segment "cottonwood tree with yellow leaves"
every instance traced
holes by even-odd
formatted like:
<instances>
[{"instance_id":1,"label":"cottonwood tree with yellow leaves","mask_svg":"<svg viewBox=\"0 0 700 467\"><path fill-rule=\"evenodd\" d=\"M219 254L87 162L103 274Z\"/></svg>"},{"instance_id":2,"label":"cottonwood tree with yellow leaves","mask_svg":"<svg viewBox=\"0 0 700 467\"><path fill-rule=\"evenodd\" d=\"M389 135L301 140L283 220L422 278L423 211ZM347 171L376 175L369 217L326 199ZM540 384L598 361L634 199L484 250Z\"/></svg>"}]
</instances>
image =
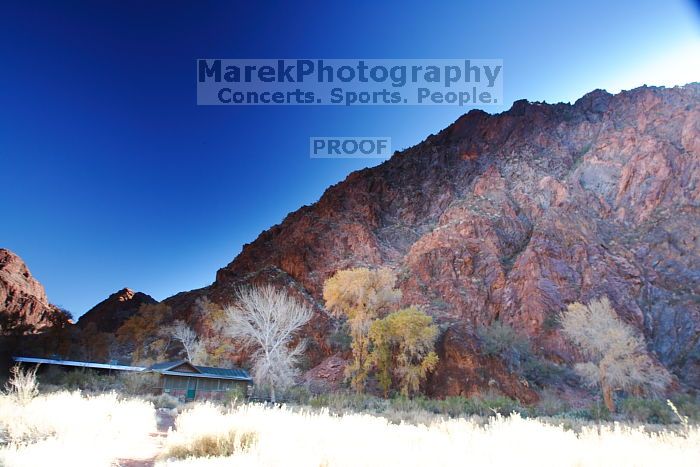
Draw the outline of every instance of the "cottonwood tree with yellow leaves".
<instances>
[{"instance_id":1,"label":"cottonwood tree with yellow leaves","mask_svg":"<svg viewBox=\"0 0 700 467\"><path fill-rule=\"evenodd\" d=\"M577 345L589 361L575 365L576 372L590 385L600 387L605 405L610 412L615 412L615 404L612 392L617 389L630 390L638 390L642 389L652 392L662 391L671 381L670 374L663 368L653 362L646 350L644 339L633 327L623 322L617 315L606 296L587 305L577 303L570 304L562 316L561 322L563 334Z\"/></svg>"},{"instance_id":2,"label":"cottonwood tree with yellow leaves","mask_svg":"<svg viewBox=\"0 0 700 467\"><path fill-rule=\"evenodd\" d=\"M426 378L428 372L432 371L438 363L438 356L433 350L438 334L438 328L433 323L431 317L415 307L410 307L392 313L382 319L378 319L371 324L369 332L369 337L372 344L370 359L377 371L378 382L386 398L394 380L398 381L400 390L403 395L408 397L418 392L422 381Z\"/></svg>"},{"instance_id":3,"label":"cottonwood tree with yellow leaves","mask_svg":"<svg viewBox=\"0 0 700 467\"><path fill-rule=\"evenodd\" d=\"M366 267L339 271L327 280L324 285L323 294L326 306L335 316L347 318L352 340L351 348L353 359L346 369L346 375L349 379L352 387L359 393L364 390L367 378L371 369L369 332L372 321L386 314L398 303L401 297L401 290L395 289L396 277L392 271L386 268L371 270Z\"/></svg>"}]
</instances>

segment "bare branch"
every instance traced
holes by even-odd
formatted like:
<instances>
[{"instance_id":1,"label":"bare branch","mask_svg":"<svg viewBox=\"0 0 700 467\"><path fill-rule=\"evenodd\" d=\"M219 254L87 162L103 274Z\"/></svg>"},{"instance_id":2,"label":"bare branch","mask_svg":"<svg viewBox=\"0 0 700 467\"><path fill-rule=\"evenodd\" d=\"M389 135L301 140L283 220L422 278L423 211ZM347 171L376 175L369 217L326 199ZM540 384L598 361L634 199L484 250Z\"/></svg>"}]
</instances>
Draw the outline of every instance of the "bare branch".
<instances>
[{"instance_id":1,"label":"bare branch","mask_svg":"<svg viewBox=\"0 0 700 467\"><path fill-rule=\"evenodd\" d=\"M309 308L292 297L286 292L269 285L241 288L237 291L236 302L225 309L227 323L225 331L229 336L254 349L253 358L253 373L257 383L270 385L271 397L274 401L274 387L284 388L292 384L296 373L295 367L304 349L303 342L290 350L291 342L299 329L311 319L312 313Z\"/></svg>"},{"instance_id":2,"label":"bare branch","mask_svg":"<svg viewBox=\"0 0 700 467\"><path fill-rule=\"evenodd\" d=\"M187 360L193 363L200 363L201 360L205 359L205 351L203 343L198 338L197 333L182 320L176 320L169 330L172 338L180 342L184 349Z\"/></svg>"}]
</instances>

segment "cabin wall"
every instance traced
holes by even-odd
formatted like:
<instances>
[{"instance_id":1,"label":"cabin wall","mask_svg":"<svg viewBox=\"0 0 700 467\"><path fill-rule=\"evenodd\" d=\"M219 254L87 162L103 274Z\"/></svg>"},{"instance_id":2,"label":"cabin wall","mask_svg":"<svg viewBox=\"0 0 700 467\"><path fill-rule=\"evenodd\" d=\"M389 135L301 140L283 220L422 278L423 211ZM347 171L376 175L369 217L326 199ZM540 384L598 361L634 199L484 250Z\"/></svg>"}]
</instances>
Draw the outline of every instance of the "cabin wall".
<instances>
[{"instance_id":1,"label":"cabin wall","mask_svg":"<svg viewBox=\"0 0 700 467\"><path fill-rule=\"evenodd\" d=\"M229 391L235 390L245 396L247 395L248 383L244 381L227 380L212 378L191 378L184 376L161 375L160 386L162 393L169 394L181 400L189 400L192 396L192 391L194 391L194 400L225 400Z\"/></svg>"}]
</instances>

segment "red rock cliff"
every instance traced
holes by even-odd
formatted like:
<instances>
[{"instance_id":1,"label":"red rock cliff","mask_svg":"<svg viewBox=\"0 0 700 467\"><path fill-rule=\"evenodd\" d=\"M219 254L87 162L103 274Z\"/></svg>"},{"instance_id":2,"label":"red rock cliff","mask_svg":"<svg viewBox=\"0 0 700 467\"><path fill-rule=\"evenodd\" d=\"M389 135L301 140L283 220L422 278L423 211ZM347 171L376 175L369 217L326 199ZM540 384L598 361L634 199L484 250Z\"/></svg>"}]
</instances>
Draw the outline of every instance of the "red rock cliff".
<instances>
[{"instance_id":1,"label":"red rock cliff","mask_svg":"<svg viewBox=\"0 0 700 467\"><path fill-rule=\"evenodd\" d=\"M28 268L21 258L7 249L0 249L0 317L6 329L0 329L2 333L9 332L32 333L54 325L64 326L68 323L67 317L54 306L49 303L43 286L32 276Z\"/></svg>"},{"instance_id":2,"label":"red rock cliff","mask_svg":"<svg viewBox=\"0 0 700 467\"><path fill-rule=\"evenodd\" d=\"M390 266L399 274L404 303L419 305L452 331L441 344L441 367L430 391L437 395L471 392L469 378L478 359L470 337L476 325L500 318L530 336L549 358L568 361L572 355L556 330L547 323L569 303L607 295L623 318L643 330L656 356L686 382L700 387L700 84L668 89L644 87L614 95L599 90L589 93L571 105L516 102L509 111L494 116L474 109L449 127L377 167L352 173L345 181L329 188L318 202L288 215L283 222L264 232L227 266L218 271L215 283L205 289L177 295L168 300L176 309L187 310L196 296L205 294L221 304L230 301L235 285L256 280L274 281L288 286L315 306L317 317L307 331L314 341L310 356L315 363L334 352L327 337L333 324L322 308L322 284L335 270L358 266Z\"/></svg>"},{"instance_id":3,"label":"red rock cliff","mask_svg":"<svg viewBox=\"0 0 700 467\"><path fill-rule=\"evenodd\" d=\"M158 302L150 296L141 292L136 292L128 288L124 288L112 294L106 299L96 305L79 318L78 324L81 328L85 328L88 324L94 323L97 331L113 333L129 318L137 312L142 304L154 304Z\"/></svg>"}]
</instances>

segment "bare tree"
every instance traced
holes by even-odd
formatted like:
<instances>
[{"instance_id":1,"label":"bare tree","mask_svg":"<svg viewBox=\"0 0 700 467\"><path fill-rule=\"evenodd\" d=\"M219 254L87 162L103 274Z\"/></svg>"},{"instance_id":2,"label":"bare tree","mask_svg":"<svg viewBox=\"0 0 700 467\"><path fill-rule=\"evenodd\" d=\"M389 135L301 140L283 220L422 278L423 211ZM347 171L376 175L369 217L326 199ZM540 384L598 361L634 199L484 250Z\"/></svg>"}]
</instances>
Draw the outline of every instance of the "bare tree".
<instances>
[{"instance_id":1,"label":"bare tree","mask_svg":"<svg viewBox=\"0 0 700 467\"><path fill-rule=\"evenodd\" d=\"M193 363L200 363L204 355L204 344L198 337L195 331L182 320L176 320L169 330L171 337L175 340L180 342L184 349L187 360Z\"/></svg>"},{"instance_id":2,"label":"bare tree","mask_svg":"<svg viewBox=\"0 0 700 467\"><path fill-rule=\"evenodd\" d=\"M644 339L633 327L620 320L607 298L594 300L587 305L576 303L569 305L561 320L563 333L578 346L588 358L588 362L576 364L575 369L584 380L590 384L601 388L606 407L613 413L615 409L613 394L614 389L636 390L645 389L651 392L662 391L671 381L670 374L651 359L646 350Z\"/></svg>"},{"instance_id":3,"label":"bare tree","mask_svg":"<svg viewBox=\"0 0 700 467\"><path fill-rule=\"evenodd\" d=\"M270 389L270 398L274 403L276 399L275 388L285 388L292 384L297 371L295 367L305 347L303 340L292 347L291 343L299 329L310 320L312 314L309 308L289 295L286 291L278 289L269 285L242 288L238 290L235 304L225 308L226 322L225 332L233 338L252 348L253 374L257 384L268 385Z\"/></svg>"}]
</instances>

